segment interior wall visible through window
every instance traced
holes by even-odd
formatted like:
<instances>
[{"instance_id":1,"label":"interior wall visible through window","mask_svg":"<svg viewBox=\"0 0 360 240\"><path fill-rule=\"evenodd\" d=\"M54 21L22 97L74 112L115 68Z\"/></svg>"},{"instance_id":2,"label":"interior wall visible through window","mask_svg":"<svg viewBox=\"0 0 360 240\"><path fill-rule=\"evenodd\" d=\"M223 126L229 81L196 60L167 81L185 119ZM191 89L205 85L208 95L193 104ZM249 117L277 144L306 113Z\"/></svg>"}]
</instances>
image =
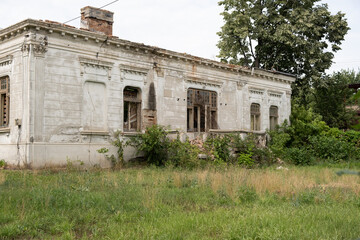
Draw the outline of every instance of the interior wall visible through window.
<instances>
[{"instance_id":1,"label":"interior wall visible through window","mask_svg":"<svg viewBox=\"0 0 360 240\"><path fill-rule=\"evenodd\" d=\"M218 129L217 118L217 93L212 91L203 90L197 89L193 89L189 88L187 92L187 132L207 132L211 129Z\"/></svg>"},{"instance_id":2,"label":"interior wall visible through window","mask_svg":"<svg viewBox=\"0 0 360 240\"><path fill-rule=\"evenodd\" d=\"M134 87L125 87L123 94L124 104L124 108L123 115L124 113L123 124L123 131L126 132L131 132L140 131L141 129L141 98L139 89L138 89Z\"/></svg>"}]
</instances>

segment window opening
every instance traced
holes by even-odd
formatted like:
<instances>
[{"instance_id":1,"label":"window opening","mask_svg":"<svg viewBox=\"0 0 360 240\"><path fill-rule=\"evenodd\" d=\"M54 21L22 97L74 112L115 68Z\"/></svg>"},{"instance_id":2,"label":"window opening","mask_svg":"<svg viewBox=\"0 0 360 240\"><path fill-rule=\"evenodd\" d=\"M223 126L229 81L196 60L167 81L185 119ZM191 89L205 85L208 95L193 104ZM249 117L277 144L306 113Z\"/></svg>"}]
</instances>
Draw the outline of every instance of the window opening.
<instances>
[{"instance_id":1,"label":"window opening","mask_svg":"<svg viewBox=\"0 0 360 240\"><path fill-rule=\"evenodd\" d=\"M269 112L270 130L275 130L276 126L277 124L278 126L278 107L276 106L271 106Z\"/></svg>"},{"instance_id":2,"label":"window opening","mask_svg":"<svg viewBox=\"0 0 360 240\"><path fill-rule=\"evenodd\" d=\"M133 87L126 87L124 90L123 94L124 104L124 113L123 126L124 132L131 132L140 131L141 115L141 101L140 94L138 89Z\"/></svg>"},{"instance_id":3,"label":"window opening","mask_svg":"<svg viewBox=\"0 0 360 240\"><path fill-rule=\"evenodd\" d=\"M255 103L251 104L250 114L251 122L251 130L255 131L259 131L260 129L260 105Z\"/></svg>"},{"instance_id":4,"label":"window opening","mask_svg":"<svg viewBox=\"0 0 360 240\"><path fill-rule=\"evenodd\" d=\"M188 132L207 132L211 129L218 129L216 118L217 120L217 96L216 92L209 91L205 90L195 89L188 89L187 96L187 128Z\"/></svg>"},{"instance_id":5,"label":"window opening","mask_svg":"<svg viewBox=\"0 0 360 240\"><path fill-rule=\"evenodd\" d=\"M5 77L0 78L0 105L1 103L0 110L0 127L7 127L9 126L10 100L10 92L9 77L7 76Z\"/></svg>"}]
</instances>

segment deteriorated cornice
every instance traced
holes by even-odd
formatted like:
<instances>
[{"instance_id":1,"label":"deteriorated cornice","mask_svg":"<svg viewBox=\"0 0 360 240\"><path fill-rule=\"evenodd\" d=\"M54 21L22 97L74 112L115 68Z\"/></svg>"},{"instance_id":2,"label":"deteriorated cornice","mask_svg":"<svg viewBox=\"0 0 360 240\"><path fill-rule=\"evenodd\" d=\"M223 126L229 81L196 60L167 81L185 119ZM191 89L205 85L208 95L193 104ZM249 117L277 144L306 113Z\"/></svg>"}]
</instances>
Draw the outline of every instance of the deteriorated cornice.
<instances>
[{"instance_id":1,"label":"deteriorated cornice","mask_svg":"<svg viewBox=\"0 0 360 240\"><path fill-rule=\"evenodd\" d=\"M194 56L184 53L180 53L164 49L143 44L120 39L114 36L109 37L104 34L96 33L83 29L78 29L74 27L56 22L28 19L4 29L0 30L0 44L9 39L26 32L31 29L47 31L49 33L58 33L63 36L67 35L71 36L75 39L86 41L91 41L100 42L119 48L123 48L130 51L140 52L144 54L150 54L174 60L182 61L201 65L226 71L230 71L242 75L254 76L270 80L284 82L289 84L295 81L295 75L274 71L269 71L261 69L252 69L236 65L228 64L212 60Z\"/></svg>"}]
</instances>

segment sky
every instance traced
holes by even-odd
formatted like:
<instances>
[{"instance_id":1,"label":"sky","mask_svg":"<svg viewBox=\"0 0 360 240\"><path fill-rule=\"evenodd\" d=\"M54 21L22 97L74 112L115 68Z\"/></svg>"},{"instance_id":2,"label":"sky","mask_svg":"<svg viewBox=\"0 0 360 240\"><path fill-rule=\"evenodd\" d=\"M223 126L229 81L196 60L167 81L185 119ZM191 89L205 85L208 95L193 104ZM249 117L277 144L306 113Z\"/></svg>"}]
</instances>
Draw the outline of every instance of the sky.
<instances>
[{"instance_id":1,"label":"sky","mask_svg":"<svg viewBox=\"0 0 360 240\"><path fill-rule=\"evenodd\" d=\"M113 35L123 39L189 54L214 60L218 60L216 57L219 51L216 45L219 39L216 33L220 31L224 21L220 15L223 9L217 4L219 0L120 0L104 8L114 12ZM1 0L0 17L0 28L4 28L28 18L65 22L80 15L80 9L85 6L101 7L115 0ZM334 14L339 11L345 13L350 29L340 51L335 54L334 63L327 73L348 69L360 70L360 0L321 0L321 3L327 3L331 12ZM79 27L81 21L77 19L67 24Z\"/></svg>"}]
</instances>

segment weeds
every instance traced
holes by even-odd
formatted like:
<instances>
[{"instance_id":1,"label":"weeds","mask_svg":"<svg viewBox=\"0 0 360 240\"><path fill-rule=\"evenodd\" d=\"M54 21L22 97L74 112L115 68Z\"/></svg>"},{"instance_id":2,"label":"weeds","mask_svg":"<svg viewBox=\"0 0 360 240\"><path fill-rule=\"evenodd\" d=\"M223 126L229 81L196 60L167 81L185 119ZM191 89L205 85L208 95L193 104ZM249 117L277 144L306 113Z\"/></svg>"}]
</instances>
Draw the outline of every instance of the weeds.
<instances>
[{"instance_id":1,"label":"weeds","mask_svg":"<svg viewBox=\"0 0 360 240\"><path fill-rule=\"evenodd\" d=\"M95 171L79 172L67 171L52 173L45 171L32 172L26 171L0 171L0 239L52 239L56 238L91 239L184 239L227 239L239 237L250 239L256 238L275 239L330 239L334 238L355 239L360 235L358 225L349 223L357 222L360 216L359 211L360 177L351 175L337 176L334 169L315 167L291 167L287 172L270 168L264 169L248 169L233 167L226 170L203 169L199 170L181 170L166 168L124 169L120 171Z\"/></svg>"}]
</instances>

